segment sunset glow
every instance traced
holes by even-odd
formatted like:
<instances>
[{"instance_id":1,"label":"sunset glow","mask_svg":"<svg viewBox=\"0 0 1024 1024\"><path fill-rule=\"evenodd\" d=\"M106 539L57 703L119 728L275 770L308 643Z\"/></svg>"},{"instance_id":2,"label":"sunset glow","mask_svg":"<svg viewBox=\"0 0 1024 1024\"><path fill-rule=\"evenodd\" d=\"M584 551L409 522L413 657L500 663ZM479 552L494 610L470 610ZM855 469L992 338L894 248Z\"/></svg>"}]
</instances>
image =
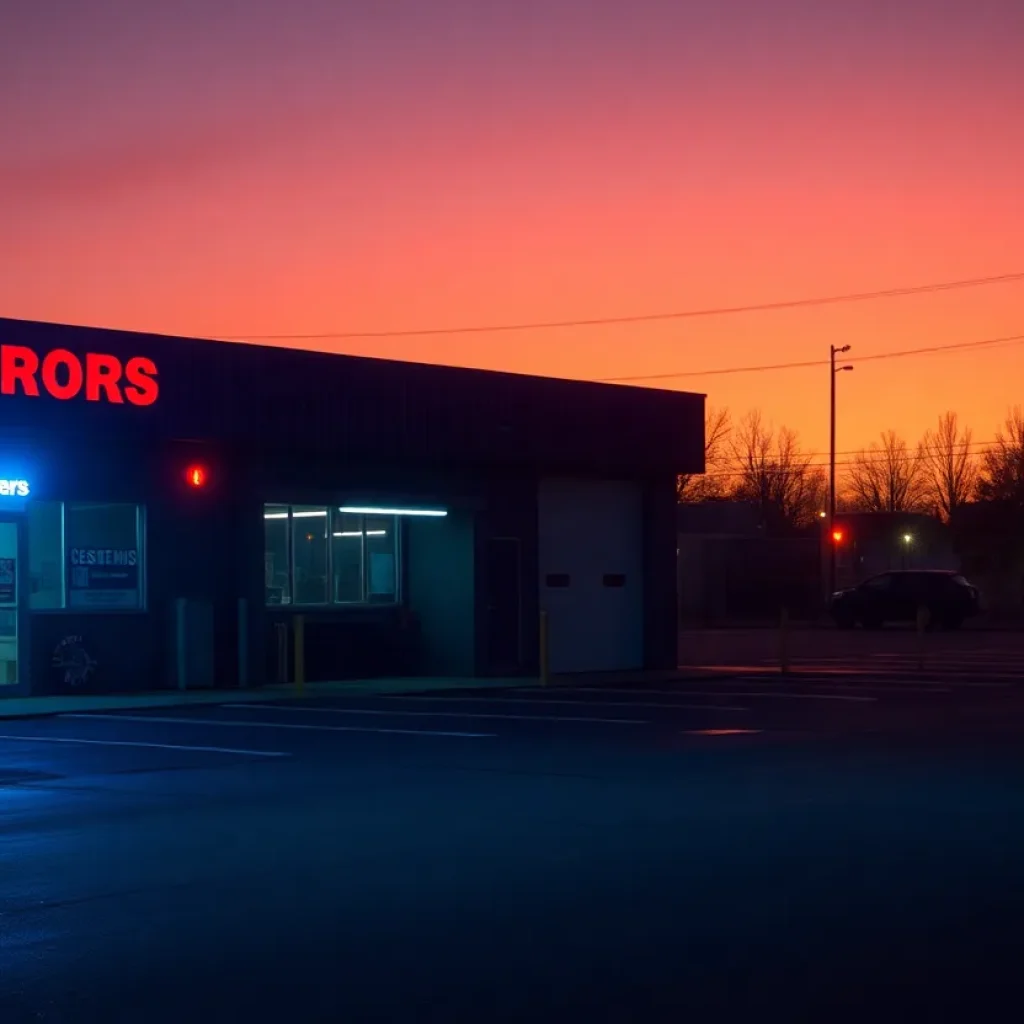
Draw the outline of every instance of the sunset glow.
<instances>
[{"instance_id":1,"label":"sunset glow","mask_svg":"<svg viewBox=\"0 0 1024 1024\"><path fill-rule=\"evenodd\" d=\"M18 98L0 111L1 315L204 336L366 332L615 316L765 302L1024 271L1023 5L1016 0L933 3L721 0L715 4L554 0L516 3L405 0L387 4L253 0L231 21L219 5L193 0L158 6L116 0L21 5L8 16L0 51L5 92ZM826 359L829 345L851 344L850 360L889 351L1024 334L1024 283L1009 283L898 299L701 319L513 333L295 342L353 353L594 379ZM950 407L986 441L1021 395L1024 343L862 364L839 380L839 450L858 447L890 427L914 441ZM810 368L653 381L702 393L740 413L754 406L798 431L807 450L823 452L828 440L828 368Z\"/></svg>"}]
</instances>

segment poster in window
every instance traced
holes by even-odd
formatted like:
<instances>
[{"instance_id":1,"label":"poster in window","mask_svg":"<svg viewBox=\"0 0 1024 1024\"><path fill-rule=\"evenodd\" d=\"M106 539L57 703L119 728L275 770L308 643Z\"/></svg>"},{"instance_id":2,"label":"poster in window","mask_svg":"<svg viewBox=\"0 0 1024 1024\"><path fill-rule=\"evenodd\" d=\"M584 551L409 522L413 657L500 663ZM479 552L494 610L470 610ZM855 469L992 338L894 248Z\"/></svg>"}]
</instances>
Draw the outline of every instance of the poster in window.
<instances>
[{"instance_id":1,"label":"poster in window","mask_svg":"<svg viewBox=\"0 0 1024 1024\"><path fill-rule=\"evenodd\" d=\"M369 558L369 595L374 596L390 596L395 594L395 559L393 553L387 552L372 552Z\"/></svg>"},{"instance_id":2,"label":"poster in window","mask_svg":"<svg viewBox=\"0 0 1024 1024\"><path fill-rule=\"evenodd\" d=\"M115 549L105 548L69 548L68 553L68 605L73 608L133 608L139 606L139 580L138 551L134 548Z\"/></svg>"},{"instance_id":3,"label":"poster in window","mask_svg":"<svg viewBox=\"0 0 1024 1024\"><path fill-rule=\"evenodd\" d=\"M15 558L0 558L0 604L16 604L16 596L17 562Z\"/></svg>"}]
</instances>

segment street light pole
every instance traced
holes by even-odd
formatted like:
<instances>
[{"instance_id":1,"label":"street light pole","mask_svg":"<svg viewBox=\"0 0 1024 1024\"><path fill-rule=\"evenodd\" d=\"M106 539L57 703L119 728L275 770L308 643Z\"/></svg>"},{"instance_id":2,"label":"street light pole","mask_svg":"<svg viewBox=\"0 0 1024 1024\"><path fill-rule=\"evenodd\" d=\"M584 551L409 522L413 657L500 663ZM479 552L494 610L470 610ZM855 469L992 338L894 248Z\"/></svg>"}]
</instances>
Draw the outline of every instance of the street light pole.
<instances>
[{"instance_id":1,"label":"street light pole","mask_svg":"<svg viewBox=\"0 0 1024 1024\"><path fill-rule=\"evenodd\" d=\"M830 444L829 467L829 507L828 524L829 538L829 594L834 593L836 586L836 543L834 537L834 523L836 512L836 376L838 372L850 371L854 368L850 365L836 366L836 356L847 352L851 349L849 344L839 347L830 345Z\"/></svg>"}]
</instances>

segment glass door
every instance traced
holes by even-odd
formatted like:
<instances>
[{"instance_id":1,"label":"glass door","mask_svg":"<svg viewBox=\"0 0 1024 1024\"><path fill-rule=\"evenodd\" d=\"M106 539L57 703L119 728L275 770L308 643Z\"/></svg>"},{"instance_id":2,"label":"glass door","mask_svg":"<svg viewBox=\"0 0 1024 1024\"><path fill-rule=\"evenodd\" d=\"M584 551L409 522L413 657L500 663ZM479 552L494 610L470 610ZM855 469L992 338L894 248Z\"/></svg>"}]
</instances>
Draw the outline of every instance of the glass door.
<instances>
[{"instance_id":1,"label":"glass door","mask_svg":"<svg viewBox=\"0 0 1024 1024\"><path fill-rule=\"evenodd\" d=\"M20 588L21 562L19 521L11 519L0 519L0 697L22 690L25 679L24 667L19 656L21 643Z\"/></svg>"}]
</instances>

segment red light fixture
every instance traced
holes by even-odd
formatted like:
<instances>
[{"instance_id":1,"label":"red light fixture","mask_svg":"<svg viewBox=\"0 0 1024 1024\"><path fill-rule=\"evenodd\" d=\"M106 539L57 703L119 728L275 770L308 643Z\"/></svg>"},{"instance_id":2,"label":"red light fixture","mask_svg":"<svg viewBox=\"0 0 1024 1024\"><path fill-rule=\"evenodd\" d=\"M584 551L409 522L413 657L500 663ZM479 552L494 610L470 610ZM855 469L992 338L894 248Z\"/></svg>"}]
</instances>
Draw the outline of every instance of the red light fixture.
<instances>
[{"instance_id":1,"label":"red light fixture","mask_svg":"<svg viewBox=\"0 0 1024 1024\"><path fill-rule=\"evenodd\" d=\"M838 544L842 542L844 537L844 534L842 530L837 529L832 531L832 538L835 543Z\"/></svg>"},{"instance_id":2,"label":"red light fixture","mask_svg":"<svg viewBox=\"0 0 1024 1024\"><path fill-rule=\"evenodd\" d=\"M206 468L201 465L192 465L187 468L185 475L186 482L192 487L197 489L203 487L207 482L208 474Z\"/></svg>"}]
</instances>

